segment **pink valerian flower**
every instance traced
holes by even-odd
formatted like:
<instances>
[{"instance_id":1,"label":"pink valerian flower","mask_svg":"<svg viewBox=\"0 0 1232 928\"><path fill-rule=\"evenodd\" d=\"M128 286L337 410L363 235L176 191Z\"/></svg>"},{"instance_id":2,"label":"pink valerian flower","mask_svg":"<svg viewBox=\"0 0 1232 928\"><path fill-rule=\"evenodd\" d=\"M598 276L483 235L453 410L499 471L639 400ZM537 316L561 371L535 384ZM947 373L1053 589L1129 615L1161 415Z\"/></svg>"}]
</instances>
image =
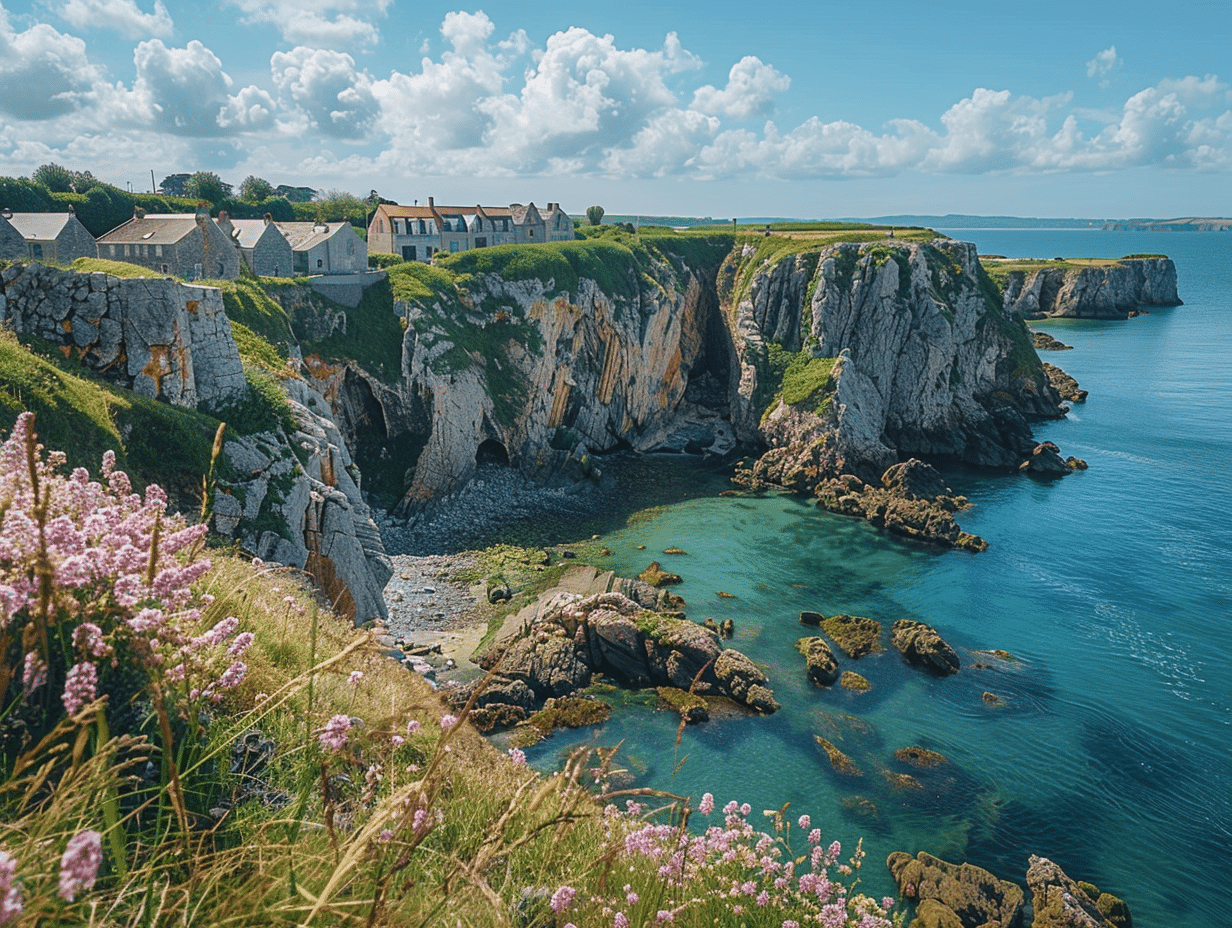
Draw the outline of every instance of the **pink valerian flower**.
<instances>
[{"instance_id":1,"label":"pink valerian flower","mask_svg":"<svg viewBox=\"0 0 1232 928\"><path fill-rule=\"evenodd\" d=\"M7 852L0 849L0 925L7 924L23 912L23 907L20 889L16 882L17 860Z\"/></svg>"},{"instance_id":2,"label":"pink valerian flower","mask_svg":"<svg viewBox=\"0 0 1232 928\"><path fill-rule=\"evenodd\" d=\"M406 739L402 736L397 734L391 735L391 743L393 747L397 747L401 746L406 743Z\"/></svg>"},{"instance_id":3,"label":"pink valerian flower","mask_svg":"<svg viewBox=\"0 0 1232 928\"><path fill-rule=\"evenodd\" d=\"M238 686L243 680L246 674L247 668L244 662L237 660L231 664L218 680L218 686L224 689L232 689Z\"/></svg>"},{"instance_id":4,"label":"pink valerian flower","mask_svg":"<svg viewBox=\"0 0 1232 928\"><path fill-rule=\"evenodd\" d=\"M383 828L376 839L381 843L389 843L393 837L393 832L388 828Z\"/></svg>"},{"instance_id":5,"label":"pink valerian flower","mask_svg":"<svg viewBox=\"0 0 1232 928\"><path fill-rule=\"evenodd\" d=\"M411 719L407 725L407 729L408 737L415 734L421 729L421 723L417 720Z\"/></svg>"},{"instance_id":6,"label":"pink valerian flower","mask_svg":"<svg viewBox=\"0 0 1232 928\"><path fill-rule=\"evenodd\" d=\"M452 714L445 714L440 720L440 725L443 731L447 732L453 729L458 723L458 718Z\"/></svg>"},{"instance_id":7,"label":"pink valerian flower","mask_svg":"<svg viewBox=\"0 0 1232 928\"><path fill-rule=\"evenodd\" d=\"M91 663L83 662L75 665L69 670L66 676L64 689L61 698L66 713L70 716L76 715L83 706L95 700L98 680L96 667Z\"/></svg>"},{"instance_id":8,"label":"pink valerian flower","mask_svg":"<svg viewBox=\"0 0 1232 928\"><path fill-rule=\"evenodd\" d=\"M799 817L798 826L803 830L809 829L811 822L810 816L807 814L803 814Z\"/></svg>"},{"instance_id":9,"label":"pink valerian flower","mask_svg":"<svg viewBox=\"0 0 1232 928\"><path fill-rule=\"evenodd\" d=\"M47 666L36 651L32 650L25 655L23 674L23 690L28 694L44 684L47 678Z\"/></svg>"},{"instance_id":10,"label":"pink valerian flower","mask_svg":"<svg viewBox=\"0 0 1232 928\"><path fill-rule=\"evenodd\" d=\"M417 833L426 831L430 824L430 816L426 809L417 809L414 814L412 820L412 830Z\"/></svg>"},{"instance_id":11,"label":"pink valerian flower","mask_svg":"<svg viewBox=\"0 0 1232 928\"><path fill-rule=\"evenodd\" d=\"M102 859L101 836L97 831L85 830L70 839L61 859L59 879L59 896L70 902L74 901L78 893L93 888Z\"/></svg>"},{"instance_id":12,"label":"pink valerian flower","mask_svg":"<svg viewBox=\"0 0 1232 928\"><path fill-rule=\"evenodd\" d=\"M230 616L220 621L212 628L199 637L194 643L198 646L218 646L235 632L239 624L238 618Z\"/></svg>"},{"instance_id":13,"label":"pink valerian flower","mask_svg":"<svg viewBox=\"0 0 1232 928\"><path fill-rule=\"evenodd\" d=\"M629 928L629 923L628 919L623 912L616 912L613 920L613 924L612 928Z\"/></svg>"},{"instance_id":14,"label":"pink valerian flower","mask_svg":"<svg viewBox=\"0 0 1232 928\"><path fill-rule=\"evenodd\" d=\"M520 749L515 747L508 750L508 754L510 761L514 767L523 767L526 763L526 758L525 753Z\"/></svg>"},{"instance_id":15,"label":"pink valerian flower","mask_svg":"<svg viewBox=\"0 0 1232 928\"><path fill-rule=\"evenodd\" d=\"M661 923L664 922L674 922L674 914L668 910L659 910L656 914L656 921Z\"/></svg>"},{"instance_id":16,"label":"pink valerian flower","mask_svg":"<svg viewBox=\"0 0 1232 928\"><path fill-rule=\"evenodd\" d=\"M335 714L318 733L318 740L322 747L331 752L336 753L342 750L348 740L352 722L349 716L342 714Z\"/></svg>"},{"instance_id":17,"label":"pink valerian flower","mask_svg":"<svg viewBox=\"0 0 1232 928\"><path fill-rule=\"evenodd\" d=\"M364 676L363 671L355 670L349 673L348 682L351 686L357 686Z\"/></svg>"},{"instance_id":18,"label":"pink valerian flower","mask_svg":"<svg viewBox=\"0 0 1232 928\"><path fill-rule=\"evenodd\" d=\"M255 637L253 633L246 631L237 636L226 652L228 657L240 657L252 644Z\"/></svg>"},{"instance_id":19,"label":"pink valerian flower","mask_svg":"<svg viewBox=\"0 0 1232 928\"><path fill-rule=\"evenodd\" d=\"M569 908L573 901L576 895L576 889L566 885L561 885L553 894L550 900L549 905L553 912L558 914Z\"/></svg>"},{"instance_id":20,"label":"pink valerian flower","mask_svg":"<svg viewBox=\"0 0 1232 928\"><path fill-rule=\"evenodd\" d=\"M95 658L101 658L110 657L114 652L113 647L105 641L102 630L96 624L89 622L83 622L74 630L72 638L74 646L88 655Z\"/></svg>"},{"instance_id":21,"label":"pink valerian flower","mask_svg":"<svg viewBox=\"0 0 1232 928\"><path fill-rule=\"evenodd\" d=\"M713 812L715 805L713 794L705 792L699 804L698 809L699 813L708 817Z\"/></svg>"}]
</instances>

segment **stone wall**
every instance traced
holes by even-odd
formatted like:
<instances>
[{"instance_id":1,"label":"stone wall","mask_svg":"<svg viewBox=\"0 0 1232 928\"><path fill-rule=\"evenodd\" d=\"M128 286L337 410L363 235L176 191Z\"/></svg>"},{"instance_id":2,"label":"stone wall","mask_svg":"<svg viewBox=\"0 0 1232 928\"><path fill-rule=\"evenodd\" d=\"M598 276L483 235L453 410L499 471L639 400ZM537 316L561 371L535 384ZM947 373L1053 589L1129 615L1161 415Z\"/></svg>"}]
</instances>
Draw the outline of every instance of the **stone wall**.
<instances>
[{"instance_id":1,"label":"stone wall","mask_svg":"<svg viewBox=\"0 0 1232 928\"><path fill-rule=\"evenodd\" d=\"M11 264L0 276L0 318L20 334L34 335L65 347L91 369L112 382L152 399L161 399L179 406L211 408L243 396L247 386L219 289L189 285L173 279L121 278L101 273L82 274L33 264Z\"/></svg>"}]
</instances>

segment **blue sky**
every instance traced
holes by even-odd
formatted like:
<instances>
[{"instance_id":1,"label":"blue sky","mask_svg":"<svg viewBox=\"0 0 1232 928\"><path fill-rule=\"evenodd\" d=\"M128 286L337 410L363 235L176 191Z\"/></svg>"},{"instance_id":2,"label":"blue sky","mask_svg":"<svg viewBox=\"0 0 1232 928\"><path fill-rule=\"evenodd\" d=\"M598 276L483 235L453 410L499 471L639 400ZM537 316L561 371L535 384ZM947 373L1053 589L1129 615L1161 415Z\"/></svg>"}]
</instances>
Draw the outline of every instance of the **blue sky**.
<instances>
[{"instance_id":1,"label":"blue sky","mask_svg":"<svg viewBox=\"0 0 1232 928\"><path fill-rule=\"evenodd\" d=\"M1232 216L1232 3L1091 2L784 2L762 5L724 0L593 4L488 2L481 7L399 0L216 0L216 6L170 0L0 0L0 174L20 176L52 161L137 190L170 173L210 169L236 185L251 173L279 183L380 194L400 202L493 203L558 201L575 214L598 202L611 213L823 217L921 213L1101 217Z\"/></svg>"}]
</instances>

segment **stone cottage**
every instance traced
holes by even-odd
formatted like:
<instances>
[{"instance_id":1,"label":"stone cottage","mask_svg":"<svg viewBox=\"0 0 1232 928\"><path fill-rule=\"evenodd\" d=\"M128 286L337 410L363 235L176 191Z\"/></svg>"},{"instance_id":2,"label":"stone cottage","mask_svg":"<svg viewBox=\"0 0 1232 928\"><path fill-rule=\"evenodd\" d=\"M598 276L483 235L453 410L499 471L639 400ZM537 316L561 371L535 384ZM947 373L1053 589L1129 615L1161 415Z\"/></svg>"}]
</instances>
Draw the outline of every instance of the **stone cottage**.
<instances>
[{"instance_id":1,"label":"stone cottage","mask_svg":"<svg viewBox=\"0 0 1232 928\"><path fill-rule=\"evenodd\" d=\"M161 273L187 280L208 279L235 279L239 276L240 256L235 245L210 217L207 209L202 205L195 214L141 214L139 210L130 220L100 237L97 242L97 253L99 258L136 264Z\"/></svg>"},{"instance_id":2,"label":"stone cottage","mask_svg":"<svg viewBox=\"0 0 1232 928\"><path fill-rule=\"evenodd\" d=\"M24 256L30 260L66 265L80 257L96 257L96 240L81 223L71 209L64 213L12 212L6 209L1 215L20 233L25 242L26 250Z\"/></svg>"},{"instance_id":3,"label":"stone cottage","mask_svg":"<svg viewBox=\"0 0 1232 928\"><path fill-rule=\"evenodd\" d=\"M22 260L28 257L28 249L25 239L21 234L12 224L6 216L12 213L6 209L0 216L0 260Z\"/></svg>"},{"instance_id":4,"label":"stone cottage","mask_svg":"<svg viewBox=\"0 0 1232 928\"><path fill-rule=\"evenodd\" d=\"M498 245L574 240L573 220L554 202L541 210L532 203L527 205L515 204L504 207L471 207L437 206L430 196L426 207L379 204L369 223L368 242L370 251L397 255L408 261L428 262L438 252L450 253Z\"/></svg>"},{"instance_id":5,"label":"stone cottage","mask_svg":"<svg viewBox=\"0 0 1232 928\"><path fill-rule=\"evenodd\" d=\"M245 264L254 275L268 277L289 277L293 275L294 257L291 245L268 213L264 219L231 219L226 211L221 211L217 220L218 226L236 245Z\"/></svg>"},{"instance_id":6,"label":"stone cottage","mask_svg":"<svg viewBox=\"0 0 1232 928\"><path fill-rule=\"evenodd\" d=\"M285 222L275 224L288 242L293 253L293 270L295 275L319 275L367 272L368 246L348 221L331 223Z\"/></svg>"}]
</instances>

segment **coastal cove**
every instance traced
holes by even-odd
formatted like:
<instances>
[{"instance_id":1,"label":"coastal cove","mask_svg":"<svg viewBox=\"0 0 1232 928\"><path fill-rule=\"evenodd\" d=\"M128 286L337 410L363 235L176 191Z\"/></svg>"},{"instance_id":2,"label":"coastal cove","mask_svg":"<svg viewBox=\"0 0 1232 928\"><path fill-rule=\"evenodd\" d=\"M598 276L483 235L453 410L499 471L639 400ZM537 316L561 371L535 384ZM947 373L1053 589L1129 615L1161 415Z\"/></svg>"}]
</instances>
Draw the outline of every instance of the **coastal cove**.
<instances>
[{"instance_id":1,"label":"coastal cove","mask_svg":"<svg viewBox=\"0 0 1232 928\"><path fill-rule=\"evenodd\" d=\"M1035 426L1037 435L1086 460L1091 469L1052 483L971 470L946 470L948 485L974 502L962 525L991 543L987 552L940 551L893 540L860 521L819 511L807 500L781 495L719 497L726 484L702 472L691 496L602 539L612 553L601 565L632 577L655 558L680 576L690 618L734 619L734 645L765 668L783 710L767 718L718 720L686 729L676 747L677 717L629 704L602 727L557 733L527 753L534 764L549 768L577 744L622 745L617 763L629 767L639 785L775 810L787 802L849 851L864 838L866 888L893 890L881 862L891 850L926 851L950 860L966 860L1021 883L1030 853L1051 857L1069 873L1126 899L1138 925L1205 926L1224 921L1227 905L1220 877L1232 863L1231 659L1227 647L1232 588L1224 574L1232 551L1232 499L1226 470L1232 458L1232 402L1227 361L1232 352L1232 237L1216 233L1165 234L1076 230L941 230L988 253L1019 257L1101 257L1164 252L1175 260L1183 305L1124 321L1049 320L1035 324L1074 349L1041 355L1073 376L1091 396L1060 421ZM865 694L810 688L794 642L807 633L796 620L802 610L866 615L888 625L902 617L930 623L960 652L962 672L940 681L908 669L893 650L839 665L862 673L874 686ZM882 772L918 773L895 762L894 751L914 745L941 752L951 763L943 772L922 773L920 790L896 788ZM818 734L835 743L864 770L860 778L837 774L813 738ZM1001 648L1017 658L1010 662L971 654ZM988 706L985 691L1003 698L1005 706ZM677 480L686 463L664 462Z\"/></svg>"}]
</instances>

